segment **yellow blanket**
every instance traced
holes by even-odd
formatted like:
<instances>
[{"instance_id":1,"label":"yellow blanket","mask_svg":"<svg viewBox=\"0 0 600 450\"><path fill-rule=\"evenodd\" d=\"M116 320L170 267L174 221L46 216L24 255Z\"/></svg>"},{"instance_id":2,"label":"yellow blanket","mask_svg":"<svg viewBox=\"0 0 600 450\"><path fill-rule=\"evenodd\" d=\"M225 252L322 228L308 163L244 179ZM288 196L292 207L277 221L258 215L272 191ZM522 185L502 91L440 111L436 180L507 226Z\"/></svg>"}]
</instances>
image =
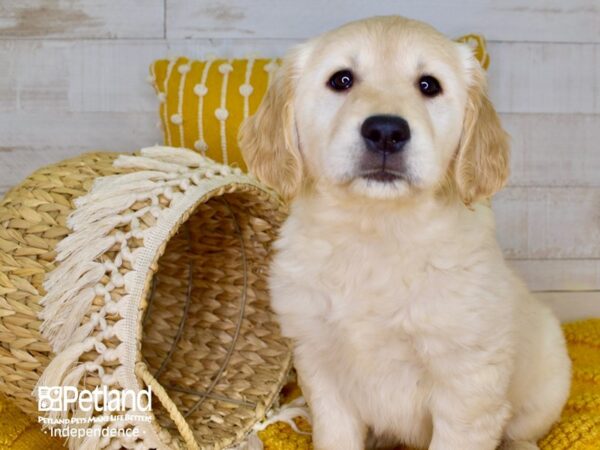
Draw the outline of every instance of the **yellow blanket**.
<instances>
[{"instance_id":1,"label":"yellow blanket","mask_svg":"<svg viewBox=\"0 0 600 450\"><path fill-rule=\"evenodd\" d=\"M27 416L14 406L7 397L0 396L0 449L23 450L56 450L64 448L60 440L51 437L43 432L37 422L37 418Z\"/></svg>"}]
</instances>

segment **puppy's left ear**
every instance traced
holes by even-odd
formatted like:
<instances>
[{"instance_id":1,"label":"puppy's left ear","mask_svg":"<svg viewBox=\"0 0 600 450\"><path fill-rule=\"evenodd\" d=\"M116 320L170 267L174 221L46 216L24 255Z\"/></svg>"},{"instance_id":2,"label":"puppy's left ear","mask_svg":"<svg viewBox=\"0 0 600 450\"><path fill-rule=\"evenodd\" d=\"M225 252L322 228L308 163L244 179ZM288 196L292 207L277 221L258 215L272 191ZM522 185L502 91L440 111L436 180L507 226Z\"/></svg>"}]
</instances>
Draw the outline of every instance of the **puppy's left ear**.
<instances>
[{"instance_id":1,"label":"puppy's left ear","mask_svg":"<svg viewBox=\"0 0 600 450\"><path fill-rule=\"evenodd\" d=\"M303 161L299 146L295 122L293 102L295 97L298 59L299 50L295 50L284 59L282 67L275 74L274 79L257 111L242 124L239 134L239 141L241 150L250 172L263 182L277 191L284 199L289 200L296 196L301 186L303 174Z\"/></svg>"},{"instance_id":2,"label":"puppy's left ear","mask_svg":"<svg viewBox=\"0 0 600 450\"><path fill-rule=\"evenodd\" d=\"M468 205L478 200L490 197L504 186L509 176L509 137L502 127L498 116L487 94L487 87L484 73L478 62L471 56L470 64L471 80L463 124L462 136L454 163L454 176L458 191L464 203Z\"/></svg>"}]
</instances>

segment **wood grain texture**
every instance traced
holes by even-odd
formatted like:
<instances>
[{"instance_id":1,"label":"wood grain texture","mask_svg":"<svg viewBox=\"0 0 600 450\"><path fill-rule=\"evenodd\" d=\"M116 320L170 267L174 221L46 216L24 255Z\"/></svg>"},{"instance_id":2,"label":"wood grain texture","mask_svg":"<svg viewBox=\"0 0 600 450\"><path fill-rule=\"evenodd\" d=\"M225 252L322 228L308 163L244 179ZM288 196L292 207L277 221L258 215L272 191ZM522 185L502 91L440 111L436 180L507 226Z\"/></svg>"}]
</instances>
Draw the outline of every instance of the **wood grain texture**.
<instances>
[{"instance_id":1,"label":"wood grain texture","mask_svg":"<svg viewBox=\"0 0 600 450\"><path fill-rule=\"evenodd\" d=\"M525 281L530 289L534 291L585 291L600 290L600 260L596 259L544 259L526 260L509 260L509 263L515 270Z\"/></svg>"},{"instance_id":2,"label":"wood grain texture","mask_svg":"<svg viewBox=\"0 0 600 450\"><path fill-rule=\"evenodd\" d=\"M536 297L552 309L561 322L567 322L586 319L592 317L600 317L600 291L595 292L559 293L536 293Z\"/></svg>"},{"instance_id":3,"label":"wood grain texture","mask_svg":"<svg viewBox=\"0 0 600 450\"><path fill-rule=\"evenodd\" d=\"M332 0L325 2L319 0L289 1L284 3L278 0L232 0L225 2L217 0L168 0L167 5L167 34L169 38L231 38L306 38L356 19L377 15L399 14L428 22L452 36L472 32L485 34L489 40L516 41L589 42L600 42L600 6L596 0L530 0L526 2L515 0L458 0L450 1L394 0L363 1L357 0Z\"/></svg>"},{"instance_id":4,"label":"wood grain texture","mask_svg":"<svg viewBox=\"0 0 600 450\"><path fill-rule=\"evenodd\" d=\"M50 38L159 38L164 36L164 0L69 0L1 0L0 5L0 38L25 38L29 39Z\"/></svg>"},{"instance_id":5,"label":"wood grain texture","mask_svg":"<svg viewBox=\"0 0 600 450\"><path fill-rule=\"evenodd\" d=\"M152 113L89 113L83 114L42 112L12 113L0 112L0 134L1 138L0 153L0 192L4 192L38 168L51 163L75 156L81 153L96 150L119 151L133 151L143 147L162 142L161 131L156 127L157 117Z\"/></svg>"},{"instance_id":6,"label":"wood grain texture","mask_svg":"<svg viewBox=\"0 0 600 450\"><path fill-rule=\"evenodd\" d=\"M258 41L206 40L83 40L76 41L0 40L0 61L7 61L6 68L0 74L0 109L7 110L14 108L48 108L72 111L147 111L153 108L142 80L146 78L149 65L154 59L182 55L199 59L214 54L224 57L245 57L252 53L270 57L283 54L294 41L262 40ZM504 113L579 114L600 114L600 45L574 44L490 43L492 61L489 74L490 95L498 111Z\"/></svg>"},{"instance_id":7,"label":"wood grain texture","mask_svg":"<svg viewBox=\"0 0 600 450\"><path fill-rule=\"evenodd\" d=\"M507 187L494 198L493 206L497 219L498 238L507 256L511 258L522 259L542 258L546 259L565 258L600 258L600 188L591 188Z\"/></svg>"},{"instance_id":8,"label":"wood grain texture","mask_svg":"<svg viewBox=\"0 0 600 450\"><path fill-rule=\"evenodd\" d=\"M492 99L500 112L540 113L600 113L600 45L576 44L505 43L504 43L490 43L489 48L491 59L489 71L489 87Z\"/></svg>"},{"instance_id":9,"label":"wood grain texture","mask_svg":"<svg viewBox=\"0 0 600 450\"><path fill-rule=\"evenodd\" d=\"M548 186L557 187L580 186L600 187L600 115L570 114L508 114L501 114L504 126L511 136L511 171L509 186Z\"/></svg>"}]
</instances>

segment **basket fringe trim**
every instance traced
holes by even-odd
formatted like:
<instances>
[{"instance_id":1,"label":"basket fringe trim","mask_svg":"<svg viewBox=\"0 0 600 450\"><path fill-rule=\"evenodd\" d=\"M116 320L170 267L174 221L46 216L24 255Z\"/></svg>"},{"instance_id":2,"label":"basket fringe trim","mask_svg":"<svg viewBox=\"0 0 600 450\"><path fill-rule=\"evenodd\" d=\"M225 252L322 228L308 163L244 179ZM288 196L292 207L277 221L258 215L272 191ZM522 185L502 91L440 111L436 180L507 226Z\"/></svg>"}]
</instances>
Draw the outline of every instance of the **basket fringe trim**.
<instances>
[{"instance_id":1,"label":"basket fringe trim","mask_svg":"<svg viewBox=\"0 0 600 450\"><path fill-rule=\"evenodd\" d=\"M115 175L97 179L89 193L75 201L76 208L69 217L67 223L73 232L56 246L57 255L56 260L61 263L56 270L50 273L44 284L47 293L40 303L45 307L39 317L43 319L42 332L52 345L55 352L63 350L71 341L71 337L75 335L78 341L93 329L100 319L95 315L87 325L80 324L96 295L104 295L106 303L110 305L110 291L116 287L123 287L124 281L117 271L125 260L135 265L136 255L128 250L127 243L130 238L144 239L153 229L139 230L139 218L149 212L157 219L163 210L158 206L158 195L163 194L172 200L174 186L189 188L191 182L197 184L204 178L213 178L216 174L214 169L200 170L211 165L205 158L193 152L169 147L149 147L141 150L142 156L121 155L114 163L116 167L138 169L139 171L121 175ZM96 262L97 258L116 245L121 245L120 259L104 263ZM133 213L121 214L137 202L152 199L152 204ZM132 229L130 233L117 232L109 235L115 227L130 224ZM222 166L219 175L230 175L234 170L241 176L241 171ZM111 273L111 282L105 287L98 283L106 273ZM112 314L120 311L105 311ZM197 169L192 175L190 169Z\"/></svg>"},{"instance_id":2,"label":"basket fringe trim","mask_svg":"<svg viewBox=\"0 0 600 450\"><path fill-rule=\"evenodd\" d=\"M157 252L181 216L207 193L232 183L242 183L261 188L249 177L244 176L239 169L219 165L190 150L158 146L141 149L141 156L122 155L113 163L117 167L136 170L129 173L98 178L89 193L75 200L76 208L67 220L72 233L58 244L56 260L61 264L47 276L44 285L47 293L42 300L42 333L50 342L56 355L39 379L34 394L39 395L39 387L58 386L77 386L83 377L92 373L100 379L100 384L130 389L137 393L142 389L135 375L139 321L138 315L143 295L143 285ZM119 438L101 437L97 435L82 438L70 437L69 446L73 449L117 448L139 444L123 436ZM165 448L166 433L160 432L147 423L115 423L108 420L104 424L94 423L93 428L140 427L145 447ZM51 412L49 418L90 417L91 413L74 409L69 411ZM186 423L177 425L188 447L197 448L192 432ZM155 224L145 229L140 228L141 218L149 213L156 219ZM104 299L100 311L89 314L93 301L98 296ZM144 244L132 251L128 244L131 239L141 240ZM122 287L126 294L115 300L111 292ZM104 341L115 338L120 342L115 348L108 348ZM100 258L110 250L114 252L116 247L119 251L114 259ZM109 315L117 315L121 318L111 326L105 318ZM129 209L136 202L150 203L133 212ZM125 261L133 268L122 275L119 270ZM115 370L105 372L102 363L109 363ZM128 233L115 229L129 224ZM90 353L97 356L93 361L87 361ZM168 200L168 205L159 201L159 196ZM78 424L78 428L91 427L87 424ZM79 360L86 353L86 363ZM146 412L131 411L136 414L150 414Z\"/></svg>"}]
</instances>

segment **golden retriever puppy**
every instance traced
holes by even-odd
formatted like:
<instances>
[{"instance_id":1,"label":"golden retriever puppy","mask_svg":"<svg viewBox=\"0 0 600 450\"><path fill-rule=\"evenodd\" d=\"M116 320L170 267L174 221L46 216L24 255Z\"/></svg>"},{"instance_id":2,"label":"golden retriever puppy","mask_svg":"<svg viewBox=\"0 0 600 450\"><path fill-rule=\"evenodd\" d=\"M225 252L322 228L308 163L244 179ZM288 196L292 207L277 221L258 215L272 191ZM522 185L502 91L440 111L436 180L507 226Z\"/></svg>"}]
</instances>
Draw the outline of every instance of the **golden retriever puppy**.
<instances>
[{"instance_id":1,"label":"golden retriever puppy","mask_svg":"<svg viewBox=\"0 0 600 450\"><path fill-rule=\"evenodd\" d=\"M487 96L484 73L468 47L451 41L426 24L399 17L379 17L352 23L308 41L289 53L257 113L244 123L239 140L251 172L291 201L291 214L282 228L270 276L273 309L277 313L284 334L293 340L296 367L314 419L314 443L317 450L362 450L365 446L401 443L434 450L532 449L559 416L570 389L570 364L559 323L548 308L536 300L506 264L495 236L494 216L487 199L505 184L509 168L508 139Z\"/></svg>"}]
</instances>

